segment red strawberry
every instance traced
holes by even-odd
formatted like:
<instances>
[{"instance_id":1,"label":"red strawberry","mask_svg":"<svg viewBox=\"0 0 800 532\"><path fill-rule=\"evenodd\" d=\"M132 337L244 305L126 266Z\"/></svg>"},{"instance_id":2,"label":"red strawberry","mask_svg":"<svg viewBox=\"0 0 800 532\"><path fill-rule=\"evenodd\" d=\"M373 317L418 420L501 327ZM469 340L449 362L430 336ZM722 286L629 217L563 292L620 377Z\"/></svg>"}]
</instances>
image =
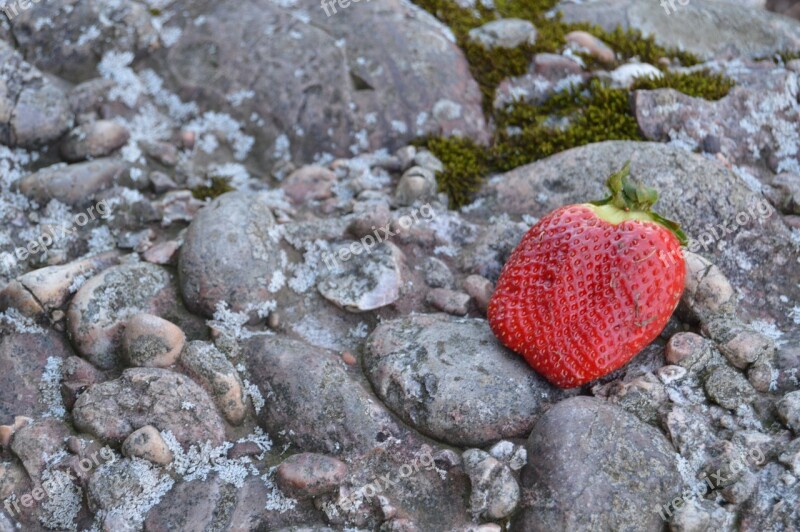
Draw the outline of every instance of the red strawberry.
<instances>
[{"instance_id":1,"label":"red strawberry","mask_svg":"<svg viewBox=\"0 0 800 532\"><path fill-rule=\"evenodd\" d=\"M656 190L635 185L629 180L629 164L607 180L612 196L599 202L564 206L548 214L526 233L504 266L488 308L488 320L493 331L503 344L522 355L530 365L552 383L563 388L576 387L609 373L624 365L654 339L663 329L679 301L684 287L685 267L681 246L686 240L678 226L650 211L657 198Z\"/></svg>"}]
</instances>

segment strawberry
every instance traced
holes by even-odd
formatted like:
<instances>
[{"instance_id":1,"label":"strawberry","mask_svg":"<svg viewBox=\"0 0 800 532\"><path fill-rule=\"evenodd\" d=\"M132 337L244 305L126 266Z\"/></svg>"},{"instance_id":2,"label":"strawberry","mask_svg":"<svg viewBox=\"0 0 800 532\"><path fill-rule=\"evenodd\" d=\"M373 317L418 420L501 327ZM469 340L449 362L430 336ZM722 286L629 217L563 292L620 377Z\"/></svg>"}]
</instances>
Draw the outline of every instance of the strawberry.
<instances>
[{"instance_id":1,"label":"strawberry","mask_svg":"<svg viewBox=\"0 0 800 532\"><path fill-rule=\"evenodd\" d=\"M502 343L524 357L535 370L556 386L567 388L579 386L620 368L652 341L662 331L680 299L684 287L685 267L681 246L686 240L678 225L650 211L657 198L656 190L631 183L628 164L607 180L612 195L603 201L564 206L546 215L524 235L504 266L489 304L487 315L492 330Z\"/></svg>"}]
</instances>

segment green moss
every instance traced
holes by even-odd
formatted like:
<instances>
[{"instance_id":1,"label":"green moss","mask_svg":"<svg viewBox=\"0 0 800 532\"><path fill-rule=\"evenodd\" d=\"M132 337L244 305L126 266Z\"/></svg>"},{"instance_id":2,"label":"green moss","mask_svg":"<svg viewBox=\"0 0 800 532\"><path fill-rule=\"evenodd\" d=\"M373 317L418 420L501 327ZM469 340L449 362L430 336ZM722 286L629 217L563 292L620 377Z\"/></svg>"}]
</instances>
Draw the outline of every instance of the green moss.
<instances>
[{"instance_id":1,"label":"green moss","mask_svg":"<svg viewBox=\"0 0 800 532\"><path fill-rule=\"evenodd\" d=\"M489 170L486 148L477 145L468 139L458 138L431 138L422 140L417 143L426 147L445 164L445 170L437 175L437 180L440 192L445 192L451 200L452 207L457 208L467 204L472 196L480 187L483 178Z\"/></svg>"},{"instance_id":2,"label":"green moss","mask_svg":"<svg viewBox=\"0 0 800 532\"><path fill-rule=\"evenodd\" d=\"M707 72L679 74L667 71L668 64L695 65L701 61L691 53L659 46L653 37L645 37L639 30L618 28L612 31L586 23L564 23L560 14L551 12L559 0L495 0L493 10L479 3L475 9L464 9L451 0L412 0L451 28L458 44L464 52L472 73L482 92L484 110L496 125L496 133L489 146L483 147L463 139L432 138L422 139L417 144L427 146L445 165L445 171L437 176L441 190L448 194L455 208L467 203L485 175L491 172L506 171L570 148L604 140L643 140L632 112L629 90L612 88L595 79L582 86L558 93L539 106L521 103L498 110L493 108L496 88L504 79L522 75L528 71L534 56L539 53L562 53L566 45L565 35L571 31L583 30L597 37L614 49L617 59L612 65L601 65L592 57L581 53L589 71L598 68L611 69L634 58L660 68L665 74L661 80L638 80L633 89L673 88L692 96L714 99L722 98L732 86L732 82L720 75ZM535 45L526 44L512 49L488 49L468 39L468 31L498 18L519 18L531 21L538 30Z\"/></svg>"},{"instance_id":3,"label":"green moss","mask_svg":"<svg viewBox=\"0 0 800 532\"><path fill-rule=\"evenodd\" d=\"M766 56L758 58L758 60L771 60L777 64L785 64L793 60L800 59L800 50L784 50L776 53L770 56Z\"/></svg>"},{"instance_id":4,"label":"green moss","mask_svg":"<svg viewBox=\"0 0 800 532\"><path fill-rule=\"evenodd\" d=\"M236 190L230 184L230 179L222 177L215 176L211 178L210 186L202 185L191 189L192 195L199 200L213 199L225 193Z\"/></svg>"},{"instance_id":5,"label":"green moss","mask_svg":"<svg viewBox=\"0 0 800 532\"><path fill-rule=\"evenodd\" d=\"M672 88L690 96L712 100L718 100L724 97L734 85L733 81L723 75L704 70L688 73L663 72L663 78L639 78L633 83L632 90L650 90L664 88Z\"/></svg>"}]
</instances>

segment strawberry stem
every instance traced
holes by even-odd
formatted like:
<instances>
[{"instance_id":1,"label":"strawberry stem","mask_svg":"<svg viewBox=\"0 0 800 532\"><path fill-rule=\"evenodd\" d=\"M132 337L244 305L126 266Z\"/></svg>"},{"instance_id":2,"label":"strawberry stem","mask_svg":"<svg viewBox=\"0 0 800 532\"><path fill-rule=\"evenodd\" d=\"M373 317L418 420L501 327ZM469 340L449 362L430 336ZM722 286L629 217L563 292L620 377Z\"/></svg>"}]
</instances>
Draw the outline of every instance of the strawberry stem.
<instances>
[{"instance_id":1,"label":"strawberry stem","mask_svg":"<svg viewBox=\"0 0 800 532\"><path fill-rule=\"evenodd\" d=\"M591 205L600 206L610 206L626 213L644 213L647 218L671 231L682 245L686 245L688 241L686 236L678 224L659 215L651 210L652 206L658 201L658 192L654 188L645 186L634 181L630 175L631 161L627 161L621 169L609 176L606 183L611 192L610 196L602 200L590 202Z\"/></svg>"}]
</instances>

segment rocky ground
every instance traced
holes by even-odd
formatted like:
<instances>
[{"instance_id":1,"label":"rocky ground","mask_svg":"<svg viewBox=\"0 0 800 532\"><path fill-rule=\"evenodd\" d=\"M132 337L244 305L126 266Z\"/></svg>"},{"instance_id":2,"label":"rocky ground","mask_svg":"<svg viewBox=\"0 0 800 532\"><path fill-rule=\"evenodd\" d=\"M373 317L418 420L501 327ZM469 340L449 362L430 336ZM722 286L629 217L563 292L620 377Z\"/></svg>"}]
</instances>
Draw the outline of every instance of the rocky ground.
<instances>
[{"instance_id":1,"label":"rocky ground","mask_svg":"<svg viewBox=\"0 0 800 532\"><path fill-rule=\"evenodd\" d=\"M313 0L181 1L45 0L18 3L0 30L0 530L370 530L393 531L711 530L800 531L800 45L800 21L767 10L799 16L796 2L690 0L669 8L637 0L552 3L540 19L497 20L468 30L443 23L454 10L492 18L494 4L460 0L436 11L432 1L361 0L330 14ZM555 207L604 197L603 179L630 159L633 176L661 190L660 214L679 221L696 243L686 250L688 277L682 303L661 336L622 369L578 390L557 390L496 341L485 320L486 306L504 261L529 226ZM465 202L452 193L455 157L437 151L424 139L457 136L482 149L528 134L505 125L491 109L544 104L593 79L620 92L633 135L623 135L592 112L548 119L555 133L581 119L601 135L508 171L487 170ZM653 35L655 46L692 53L698 64L688 67L668 58L650 65L596 37L619 27ZM467 47L524 51L527 71L487 84ZM637 76L690 79L702 70L731 86L709 100L668 87L637 88ZM547 20L596 28L555 38ZM546 38L557 44L537 52Z\"/></svg>"}]
</instances>

